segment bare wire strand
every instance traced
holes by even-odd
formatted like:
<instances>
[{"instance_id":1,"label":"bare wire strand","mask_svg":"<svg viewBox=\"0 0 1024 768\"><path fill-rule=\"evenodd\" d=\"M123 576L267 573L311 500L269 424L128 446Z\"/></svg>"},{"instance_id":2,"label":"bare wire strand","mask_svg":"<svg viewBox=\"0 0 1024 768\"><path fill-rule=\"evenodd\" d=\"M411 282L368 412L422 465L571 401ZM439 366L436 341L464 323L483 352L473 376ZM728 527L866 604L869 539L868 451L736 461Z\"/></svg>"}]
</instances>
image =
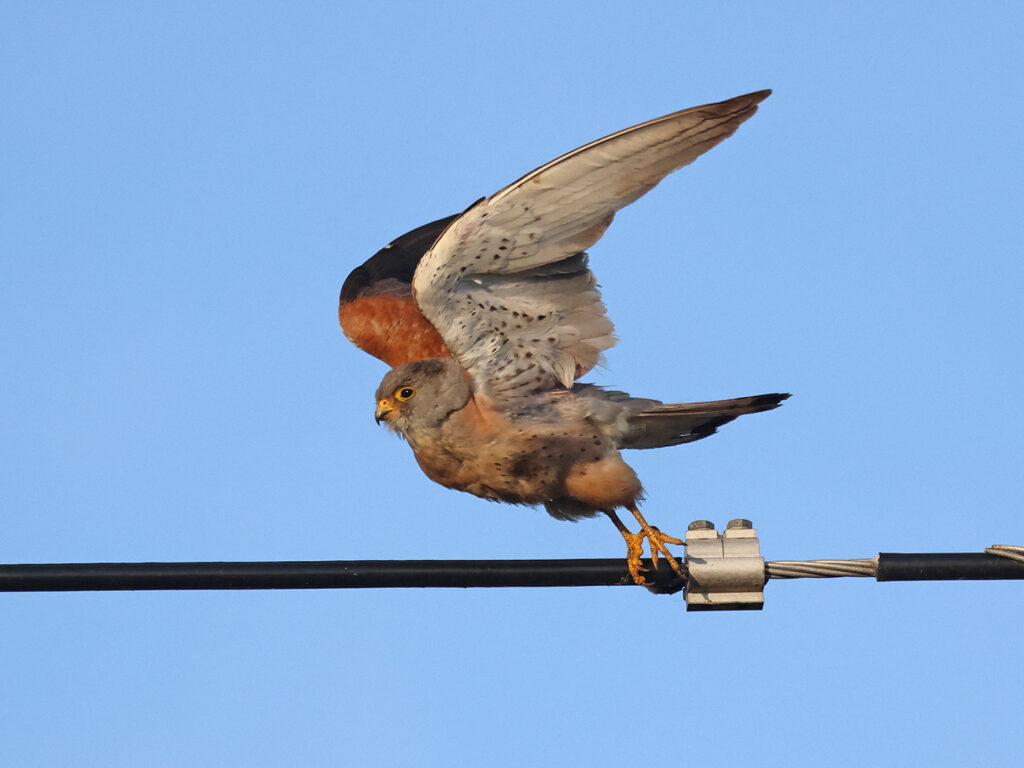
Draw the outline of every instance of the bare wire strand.
<instances>
[{"instance_id":1,"label":"bare wire strand","mask_svg":"<svg viewBox=\"0 0 1024 768\"><path fill-rule=\"evenodd\" d=\"M878 565L878 557L873 558L845 559L844 560L830 559L803 561L779 560L765 562L768 579L814 578L867 577L873 578L877 575Z\"/></svg>"},{"instance_id":2,"label":"bare wire strand","mask_svg":"<svg viewBox=\"0 0 1024 768\"><path fill-rule=\"evenodd\" d=\"M1024 546L1010 545L994 545L985 549L985 553L1005 557L1018 562L1024 563Z\"/></svg>"}]
</instances>

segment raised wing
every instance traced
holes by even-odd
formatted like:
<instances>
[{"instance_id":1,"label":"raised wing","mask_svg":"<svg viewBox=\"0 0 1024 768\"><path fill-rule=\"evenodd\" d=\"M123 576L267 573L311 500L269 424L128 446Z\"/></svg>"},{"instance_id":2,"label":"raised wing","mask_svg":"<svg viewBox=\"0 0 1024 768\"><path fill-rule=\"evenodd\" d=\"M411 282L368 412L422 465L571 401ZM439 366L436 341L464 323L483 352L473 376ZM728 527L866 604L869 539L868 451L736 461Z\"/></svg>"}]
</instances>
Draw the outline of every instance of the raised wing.
<instances>
[{"instance_id":1,"label":"raised wing","mask_svg":"<svg viewBox=\"0 0 1024 768\"><path fill-rule=\"evenodd\" d=\"M471 375L477 387L501 401L573 384L574 379L596 364L602 351L614 345L613 326L607 316L584 250L598 241L618 211L650 190L668 174L684 166L735 132L771 92L766 90L717 103L687 109L624 130L581 147L541 167L475 205L453 221L422 258L413 278L413 295L424 316L435 326L451 353Z\"/></svg>"},{"instance_id":2,"label":"raised wing","mask_svg":"<svg viewBox=\"0 0 1024 768\"><path fill-rule=\"evenodd\" d=\"M349 274L340 293L338 315L343 332L358 347L395 368L404 363L431 357L451 356L434 326L424 317L412 297L411 283L416 267L424 254L457 215L453 215L421 226L394 240Z\"/></svg>"}]
</instances>

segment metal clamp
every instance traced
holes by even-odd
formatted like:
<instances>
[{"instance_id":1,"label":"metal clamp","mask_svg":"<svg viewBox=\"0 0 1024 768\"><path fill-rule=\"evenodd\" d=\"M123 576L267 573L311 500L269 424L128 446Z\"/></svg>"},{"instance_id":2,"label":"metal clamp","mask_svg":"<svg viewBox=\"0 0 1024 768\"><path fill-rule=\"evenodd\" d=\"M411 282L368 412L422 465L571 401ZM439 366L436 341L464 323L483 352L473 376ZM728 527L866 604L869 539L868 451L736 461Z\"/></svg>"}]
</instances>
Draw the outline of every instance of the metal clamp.
<instances>
[{"instance_id":1,"label":"metal clamp","mask_svg":"<svg viewBox=\"0 0 1024 768\"><path fill-rule=\"evenodd\" d=\"M729 522L721 535L712 522L703 520L690 523L686 536L686 564L688 576L685 598L688 611L731 610L762 610L764 601L764 586L766 582L765 560L760 553L756 530L750 520L738 519Z\"/></svg>"}]
</instances>

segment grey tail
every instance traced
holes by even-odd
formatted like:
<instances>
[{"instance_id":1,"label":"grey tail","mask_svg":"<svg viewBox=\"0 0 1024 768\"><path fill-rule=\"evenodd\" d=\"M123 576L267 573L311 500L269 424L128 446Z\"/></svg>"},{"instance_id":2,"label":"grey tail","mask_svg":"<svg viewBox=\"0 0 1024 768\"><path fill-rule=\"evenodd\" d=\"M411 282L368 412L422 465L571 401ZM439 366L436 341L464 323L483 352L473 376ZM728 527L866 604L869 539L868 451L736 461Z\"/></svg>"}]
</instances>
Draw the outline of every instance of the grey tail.
<instances>
[{"instance_id":1,"label":"grey tail","mask_svg":"<svg viewBox=\"0 0 1024 768\"><path fill-rule=\"evenodd\" d=\"M624 449L642 449L672 446L699 440L714 434L719 427L743 415L771 410L777 407L791 395L787 393L773 393L718 401L656 405L628 416L629 429L626 435L618 441L618 447Z\"/></svg>"}]
</instances>

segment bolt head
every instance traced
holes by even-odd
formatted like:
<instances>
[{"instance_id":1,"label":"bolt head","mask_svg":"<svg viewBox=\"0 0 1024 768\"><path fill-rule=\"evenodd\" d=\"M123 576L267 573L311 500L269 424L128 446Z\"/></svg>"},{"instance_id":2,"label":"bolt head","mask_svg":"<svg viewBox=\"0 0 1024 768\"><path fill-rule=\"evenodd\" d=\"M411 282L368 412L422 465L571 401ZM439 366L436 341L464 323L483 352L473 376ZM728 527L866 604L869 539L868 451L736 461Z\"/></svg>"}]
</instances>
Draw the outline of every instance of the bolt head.
<instances>
[{"instance_id":1,"label":"bolt head","mask_svg":"<svg viewBox=\"0 0 1024 768\"><path fill-rule=\"evenodd\" d=\"M715 526L711 521L705 520L692 521L688 526L688 530L692 531L703 530L715 530Z\"/></svg>"},{"instance_id":2,"label":"bolt head","mask_svg":"<svg viewBox=\"0 0 1024 768\"><path fill-rule=\"evenodd\" d=\"M740 529L745 530L752 529L753 525L751 521L746 519L734 519L728 522L727 527L728 530L735 530Z\"/></svg>"}]
</instances>

